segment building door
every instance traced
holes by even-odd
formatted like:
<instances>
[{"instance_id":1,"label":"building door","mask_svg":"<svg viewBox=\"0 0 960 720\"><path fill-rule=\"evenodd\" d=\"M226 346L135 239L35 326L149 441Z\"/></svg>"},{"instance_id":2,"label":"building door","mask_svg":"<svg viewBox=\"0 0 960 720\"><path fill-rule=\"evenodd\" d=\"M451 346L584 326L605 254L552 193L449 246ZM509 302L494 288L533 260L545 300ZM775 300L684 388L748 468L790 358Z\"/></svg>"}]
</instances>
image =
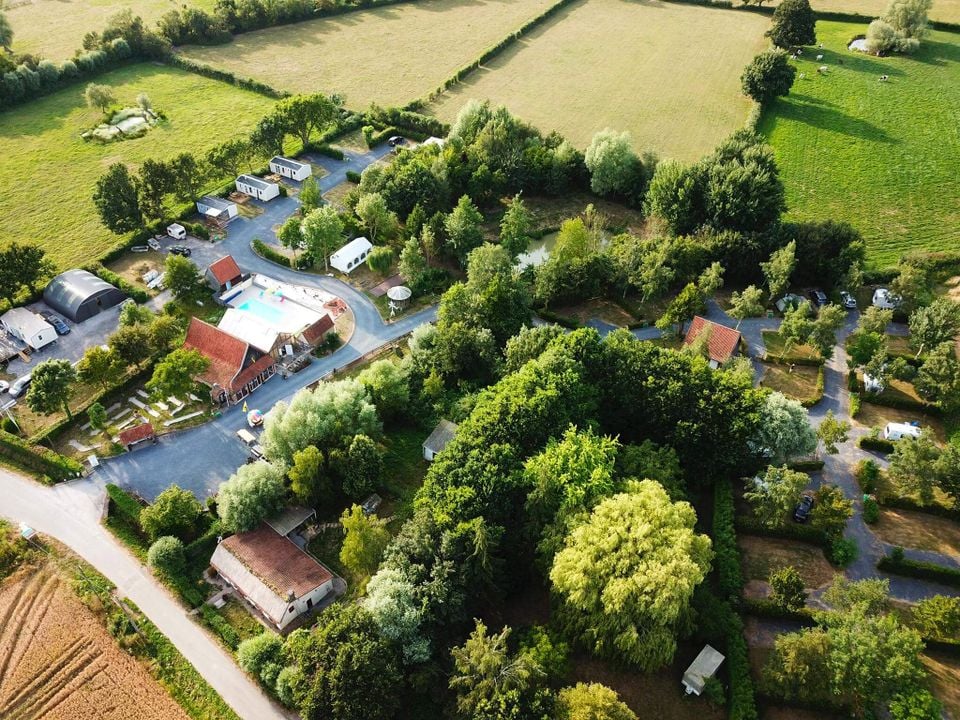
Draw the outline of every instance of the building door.
<instances>
[{"instance_id":1,"label":"building door","mask_svg":"<svg viewBox=\"0 0 960 720\"><path fill-rule=\"evenodd\" d=\"M313 605L313 603L312 598L308 598L307 601L307 610L312 609Z\"/></svg>"}]
</instances>

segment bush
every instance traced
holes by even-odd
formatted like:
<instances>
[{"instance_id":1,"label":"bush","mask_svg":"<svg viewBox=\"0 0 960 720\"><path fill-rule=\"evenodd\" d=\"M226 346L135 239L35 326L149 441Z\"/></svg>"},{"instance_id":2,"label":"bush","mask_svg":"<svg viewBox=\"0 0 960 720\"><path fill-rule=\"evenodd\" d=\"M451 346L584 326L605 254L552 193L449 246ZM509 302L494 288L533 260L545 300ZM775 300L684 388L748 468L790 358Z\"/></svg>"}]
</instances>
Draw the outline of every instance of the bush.
<instances>
[{"instance_id":1,"label":"bush","mask_svg":"<svg viewBox=\"0 0 960 720\"><path fill-rule=\"evenodd\" d=\"M164 536L155 541L148 550L147 561L149 567L160 571L170 576L178 575L184 571L186 564L186 559L182 542L177 538L170 536Z\"/></svg>"},{"instance_id":2,"label":"bush","mask_svg":"<svg viewBox=\"0 0 960 720\"><path fill-rule=\"evenodd\" d=\"M861 398L859 392L852 392L850 395L850 415L855 418L859 414L861 407Z\"/></svg>"},{"instance_id":3,"label":"bush","mask_svg":"<svg viewBox=\"0 0 960 720\"><path fill-rule=\"evenodd\" d=\"M895 546L891 551L890 556L892 560L896 562L900 562L904 560L905 554L904 548L901 546Z\"/></svg>"},{"instance_id":4,"label":"bush","mask_svg":"<svg viewBox=\"0 0 960 720\"><path fill-rule=\"evenodd\" d=\"M204 624L216 633L223 641L228 646L231 651L236 651L240 643L240 639L238 634L225 618L214 608L209 605L205 604L200 607L200 614Z\"/></svg>"},{"instance_id":5,"label":"bush","mask_svg":"<svg viewBox=\"0 0 960 720\"><path fill-rule=\"evenodd\" d=\"M267 245L259 238L255 238L251 244L254 251L259 255L265 259L288 268L290 267L290 259Z\"/></svg>"},{"instance_id":6,"label":"bush","mask_svg":"<svg viewBox=\"0 0 960 720\"><path fill-rule=\"evenodd\" d=\"M357 172L349 169L346 173L346 177L347 181L358 185L361 181L361 174Z\"/></svg>"},{"instance_id":7,"label":"bush","mask_svg":"<svg viewBox=\"0 0 960 720\"><path fill-rule=\"evenodd\" d=\"M394 254L393 249L388 246L380 246L371 250L366 260L367 267L373 272L384 277L389 270L393 262Z\"/></svg>"},{"instance_id":8,"label":"bush","mask_svg":"<svg viewBox=\"0 0 960 720\"><path fill-rule=\"evenodd\" d=\"M879 437L864 436L859 439L858 444L861 449L871 451L875 451L885 453L893 453L894 447L892 442Z\"/></svg>"},{"instance_id":9,"label":"bush","mask_svg":"<svg viewBox=\"0 0 960 720\"><path fill-rule=\"evenodd\" d=\"M308 150L340 161L344 160L344 155L343 151L327 144L321 144L315 145L311 144L303 149L305 153Z\"/></svg>"},{"instance_id":10,"label":"bush","mask_svg":"<svg viewBox=\"0 0 960 720\"><path fill-rule=\"evenodd\" d=\"M139 531L143 531L140 524L140 514L143 508L140 502L134 497L115 484L106 484L106 490L112 504L114 515Z\"/></svg>"},{"instance_id":11,"label":"bush","mask_svg":"<svg viewBox=\"0 0 960 720\"><path fill-rule=\"evenodd\" d=\"M57 481L80 476L83 470L83 466L75 460L63 456L49 449L26 442L5 430L0 430L0 456L7 458L15 465L51 478Z\"/></svg>"},{"instance_id":12,"label":"bush","mask_svg":"<svg viewBox=\"0 0 960 720\"><path fill-rule=\"evenodd\" d=\"M267 687L272 688L282 667L281 660L281 653L283 645L281 638L275 633L270 631L264 631L261 635L245 640L239 644L236 653L238 665L244 670L256 676Z\"/></svg>"},{"instance_id":13,"label":"bush","mask_svg":"<svg viewBox=\"0 0 960 720\"><path fill-rule=\"evenodd\" d=\"M0 427L3 431L13 435L19 435L20 429L16 422L10 417L4 416L0 423Z\"/></svg>"},{"instance_id":14,"label":"bush","mask_svg":"<svg viewBox=\"0 0 960 720\"><path fill-rule=\"evenodd\" d=\"M757 617L773 619L799 621L810 625L813 621L813 612L809 608L789 609L770 599L744 598L741 605L743 612Z\"/></svg>"},{"instance_id":15,"label":"bush","mask_svg":"<svg viewBox=\"0 0 960 720\"><path fill-rule=\"evenodd\" d=\"M821 471L824 466L824 460L802 460L788 463L789 469L800 472L808 473Z\"/></svg>"},{"instance_id":16,"label":"bush","mask_svg":"<svg viewBox=\"0 0 960 720\"><path fill-rule=\"evenodd\" d=\"M960 521L960 508L945 507L939 504L921 505L911 498L891 495L882 498L882 505L886 507L908 510L930 514L956 521Z\"/></svg>"},{"instance_id":17,"label":"bush","mask_svg":"<svg viewBox=\"0 0 960 720\"><path fill-rule=\"evenodd\" d=\"M828 558L832 563L840 567L845 567L854 561L858 554L858 548L855 541L851 539L842 537L836 539L830 544Z\"/></svg>"},{"instance_id":18,"label":"bush","mask_svg":"<svg viewBox=\"0 0 960 720\"><path fill-rule=\"evenodd\" d=\"M141 304L146 302L151 298L148 292L133 285L112 271L108 269L98 262L86 265L84 269L90 272L106 282L117 287L136 302Z\"/></svg>"},{"instance_id":19,"label":"bush","mask_svg":"<svg viewBox=\"0 0 960 720\"><path fill-rule=\"evenodd\" d=\"M871 497L864 498L863 518L866 523L873 524L879 520L879 506L875 499Z\"/></svg>"},{"instance_id":20,"label":"bush","mask_svg":"<svg viewBox=\"0 0 960 720\"><path fill-rule=\"evenodd\" d=\"M897 559L893 551L890 555L881 559L877 566L880 570L896 574L935 582L954 587L960 587L960 570L941 566L933 563L911 560L903 558Z\"/></svg>"},{"instance_id":21,"label":"bush","mask_svg":"<svg viewBox=\"0 0 960 720\"><path fill-rule=\"evenodd\" d=\"M796 69L789 61L788 55L784 50L777 48L762 52L755 57L743 72L741 79L743 93L761 105L769 103L777 97L788 95L796 76Z\"/></svg>"},{"instance_id":22,"label":"bush","mask_svg":"<svg viewBox=\"0 0 960 720\"><path fill-rule=\"evenodd\" d=\"M721 596L726 599L739 599L742 593L743 583L739 552L736 541L734 503L732 487L730 481L718 481L714 488L714 509L712 538L714 546L718 585Z\"/></svg>"},{"instance_id":23,"label":"bush","mask_svg":"<svg viewBox=\"0 0 960 720\"><path fill-rule=\"evenodd\" d=\"M781 538L806 542L817 545L825 549L829 549L831 544L825 533L820 529L807 525L792 523L774 528L768 528L753 517L745 516L737 516L736 521L737 529L752 535Z\"/></svg>"}]
</instances>

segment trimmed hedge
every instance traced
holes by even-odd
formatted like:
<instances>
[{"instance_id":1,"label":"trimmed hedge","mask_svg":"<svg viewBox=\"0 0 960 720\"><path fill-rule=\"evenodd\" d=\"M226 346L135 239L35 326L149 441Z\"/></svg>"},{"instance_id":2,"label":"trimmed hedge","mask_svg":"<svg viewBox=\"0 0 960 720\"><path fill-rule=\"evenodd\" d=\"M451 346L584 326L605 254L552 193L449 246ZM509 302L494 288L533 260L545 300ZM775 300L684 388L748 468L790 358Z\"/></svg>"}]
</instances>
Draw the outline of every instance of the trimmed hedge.
<instances>
[{"instance_id":1,"label":"trimmed hedge","mask_svg":"<svg viewBox=\"0 0 960 720\"><path fill-rule=\"evenodd\" d=\"M810 473L822 470L824 466L824 461L817 459L815 460L802 460L789 463L788 464L789 469L800 472Z\"/></svg>"},{"instance_id":2,"label":"trimmed hedge","mask_svg":"<svg viewBox=\"0 0 960 720\"><path fill-rule=\"evenodd\" d=\"M768 528L754 518L746 516L737 516L735 523L737 529L751 535L801 541L816 545L828 550L831 545L831 541L823 531L808 525L793 523L789 523L776 528Z\"/></svg>"},{"instance_id":3,"label":"trimmed hedge","mask_svg":"<svg viewBox=\"0 0 960 720\"><path fill-rule=\"evenodd\" d=\"M450 126L434 117L415 112L412 104L404 108L391 107L385 108L374 105L367 113L367 121L380 126L392 126L401 129L418 141L422 141L431 136L445 137L449 132Z\"/></svg>"},{"instance_id":4,"label":"trimmed hedge","mask_svg":"<svg viewBox=\"0 0 960 720\"><path fill-rule=\"evenodd\" d=\"M126 294L136 302L141 304L147 302L150 298L149 293L145 290L135 286L117 274L105 267L100 262L88 264L83 268L108 283L115 286Z\"/></svg>"},{"instance_id":5,"label":"trimmed hedge","mask_svg":"<svg viewBox=\"0 0 960 720\"><path fill-rule=\"evenodd\" d=\"M925 513L957 521L960 521L960 509L954 508L948 508L938 504L928 505L921 505L915 501L909 498L896 496L885 496L881 503L885 507L908 510Z\"/></svg>"},{"instance_id":6,"label":"trimmed hedge","mask_svg":"<svg viewBox=\"0 0 960 720\"><path fill-rule=\"evenodd\" d=\"M317 144L309 143L303 147L303 152L311 152L329 157L336 160L343 161L345 156L343 151L338 148L333 147L325 143Z\"/></svg>"},{"instance_id":7,"label":"trimmed hedge","mask_svg":"<svg viewBox=\"0 0 960 720\"><path fill-rule=\"evenodd\" d=\"M797 621L809 626L814 623L812 610L808 608L797 610L792 610L784 608L775 602L769 599L743 598L741 605L743 612L757 617L773 619Z\"/></svg>"},{"instance_id":8,"label":"trimmed hedge","mask_svg":"<svg viewBox=\"0 0 960 720\"><path fill-rule=\"evenodd\" d=\"M536 314L542 319L556 324L569 329L578 329L585 326L581 323L574 319L559 315L544 308L535 310Z\"/></svg>"},{"instance_id":9,"label":"trimmed hedge","mask_svg":"<svg viewBox=\"0 0 960 720\"><path fill-rule=\"evenodd\" d=\"M140 516L143 506L138 499L120 487L114 484L108 483L106 486L106 490L115 511L115 515L123 521L137 529L141 529L140 520Z\"/></svg>"},{"instance_id":10,"label":"trimmed hedge","mask_svg":"<svg viewBox=\"0 0 960 720\"><path fill-rule=\"evenodd\" d=\"M361 173L351 170L346 171L346 177L347 181L358 185L361 181Z\"/></svg>"},{"instance_id":11,"label":"trimmed hedge","mask_svg":"<svg viewBox=\"0 0 960 720\"><path fill-rule=\"evenodd\" d=\"M0 455L10 460L13 464L49 477L51 480L58 481L78 477L82 474L83 466L75 460L38 445L33 445L10 433L0 429Z\"/></svg>"},{"instance_id":12,"label":"trimmed hedge","mask_svg":"<svg viewBox=\"0 0 960 720\"><path fill-rule=\"evenodd\" d=\"M291 266L290 259L270 247L258 238L255 238L251 244L253 250L259 255L265 259L288 268Z\"/></svg>"},{"instance_id":13,"label":"trimmed hedge","mask_svg":"<svg viewBox=\"0 0 960 720\"><path fill-rule=\"evenodd\" d=\"M736 541L734 500L732 486L729 480L716 482L714 489L713 537L718 587L722 598L730 600L740 599L743 588L743 580L739 552Z\"/></svg>"},{"instance_id":14,"label":"trimmed hedge","mask_svg":"<svg viewBox=\"0 0 960 720\"><path fill-rule=\"evenodd\" d=\"M960 569L945 567L934 563L905 559L896 559L891 556L885 556L877 564L877 568L883 571L909 577L926 580L954 587L960 587Z\"/></svg>"},{"instance_id":15,"label":"trimmed hedge","mask_svg":"<svg viewBox=\"0 0 960 720\"><path fill-rule=\"evenodd\" d=\"M860 448L864 450L881 452L886 453L892 453L894 449L894 444L890 441L883 438L867 436L864 436L859 439L858 444Z\"/></svg>"},{"instance_id":16,"label":"trimmed hedge","mask_svg":"<svg viewBox=\"0 0 960 720\"><path fill-rule=\"evenodd\" d=\"M211 629L224 643L232 652L236 651L240 643L240 638L236 631L222 615L215 609L209 605L203 604L200 608L200 616L204 625Z\"/></svg>"},{"instance_id":17,"label":"trimmed hedge","mask_svg":"<svg viewBox=\"0 0 960 720\"><path fill-rule=\"evenodd\" d=\"M280 99L288 97L290 93L276 89L265 83L249 78L240 78L231 72L215 68L189 59L179 54L172 54L165 60L168 64L193 73L216 80L228 83L240 88L252 91L274 99Z\"/></svg>"},{"instance_id":18,"label":"trimmed hedge","mask_svg":"<svg viewBox=\"0 0 960 720\"><path fill-rule=\"evenodd\" d=\"M873 393L864 393L861 397L861 401L881 406L902 410L911 410L925 412L934 415L942 415L941 406L921 400L915 400L904 397L891 397L887 396L882 393L877 394Z\"/></svg>"}]
</instances>

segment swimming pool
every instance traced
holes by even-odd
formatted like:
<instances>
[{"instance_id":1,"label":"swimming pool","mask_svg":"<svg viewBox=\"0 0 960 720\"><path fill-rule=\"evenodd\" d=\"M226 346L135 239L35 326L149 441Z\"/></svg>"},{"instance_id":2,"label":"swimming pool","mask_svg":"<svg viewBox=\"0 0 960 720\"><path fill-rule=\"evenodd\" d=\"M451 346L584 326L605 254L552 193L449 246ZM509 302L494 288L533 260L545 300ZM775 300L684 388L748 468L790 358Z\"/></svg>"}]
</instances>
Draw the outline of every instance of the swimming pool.
<instances>
[{"instance_id":1,"label":"swimming pool","mask_svg":"<svg viewBox=\"0 0 960 720\"><path fill-rule=\"evenodd\" d=\"M283 311L278 308L267 304L255 299L248 299L236 308L240 310L248 312L275 326L280 325L284 315Z\"/></svg>"}]
</instances>

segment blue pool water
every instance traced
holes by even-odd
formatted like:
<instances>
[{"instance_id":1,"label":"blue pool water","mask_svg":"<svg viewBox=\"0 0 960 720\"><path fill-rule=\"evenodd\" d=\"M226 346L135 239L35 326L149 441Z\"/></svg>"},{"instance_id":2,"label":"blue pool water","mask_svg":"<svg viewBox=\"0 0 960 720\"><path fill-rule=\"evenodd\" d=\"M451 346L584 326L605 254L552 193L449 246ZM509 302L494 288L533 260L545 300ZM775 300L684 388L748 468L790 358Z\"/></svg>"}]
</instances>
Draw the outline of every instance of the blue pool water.
<instances>
[{"instance_id":1,"label":"blue pool water","mask_svg":"<svg viewBox=\"0 0 960 720\"><path fill-rule=\"evenodd\" d=\"M245 301L237 307L241 310L252 313L263 320L273 325L278 325L283 317L283 312L279 309L255 299L250 299Z\"/></svg>"}]
</instances>

